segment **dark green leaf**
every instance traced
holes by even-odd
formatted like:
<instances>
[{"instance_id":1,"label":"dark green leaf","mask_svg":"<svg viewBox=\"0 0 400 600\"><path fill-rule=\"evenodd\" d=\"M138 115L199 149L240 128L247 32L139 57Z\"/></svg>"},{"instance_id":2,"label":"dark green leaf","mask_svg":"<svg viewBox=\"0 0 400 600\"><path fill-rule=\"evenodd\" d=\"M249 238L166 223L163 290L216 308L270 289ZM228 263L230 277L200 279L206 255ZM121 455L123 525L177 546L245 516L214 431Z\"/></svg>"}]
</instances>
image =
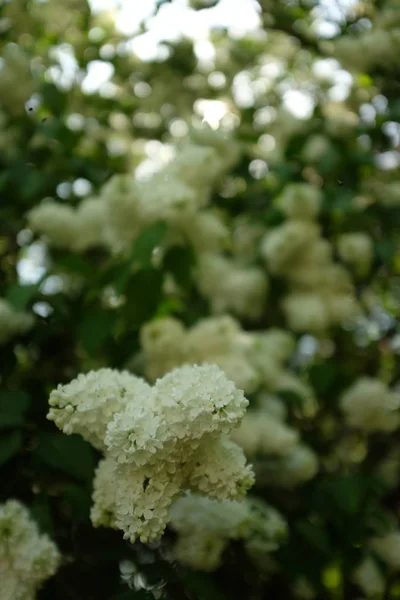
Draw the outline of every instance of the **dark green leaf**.
<instances>
[{"instance_id":1,"label":"dark green leaf","mask_svg":"<svg viewBox=\"0 0 400 600\"><path fill-rule=\"evenodd\" d=\"M71 272L86 276L88 276L92 273L93 269L91 264L80 256L71 253L60 256L54 261L56 267L60 267L65 269Z\"/></svg>"},{"instance_id":2,"label":"dark green leaf","mask_svg":"<svg viewBox=\"0 0 400 600\"><path fill-rule=\"evenodd\" d=\"M128 326L137 327L152 317L156 312L162 297L162 291L163 275L161 271L153 270L144 270L136 273L130 279L125 292L126 298L126 303L124 307L124 315Z\"/></svg>"},{"instance_id":3,"label":"dark green leaf","mask_svg":"<svg viewBox=\"0 0 400 600\"><path fill-rule=\"evenodd\" d=\"M0 440L0 465L4 464L14 456L19 450L21 446L22 442L22 435L20 431L12 431L12 432L1 435Z\"/></svg>"},{"instance_id":4,"label":"dark green leaf","mask_svg":"<svg viewBox=\"0 0 400 600\"><path fill-rule=\"evenodd\" d=\"M76 484L70 484L65 486L62 493L63 498L67 504L70 512L74 519L83 522L89 521L90 508L91 506L91 496L88 490Z\"/></svg>"},{"instance_id":5,"label":"dark green leaf","mask_svg":"<svg viewBox=\"0 0 400 600\"><path fill-rule=\"evenodd\" d=\"M172 247L166 252L163 263L166 270L172 274L177 284L186 289L190 283L192 269L195 263L195 256L193 251L190 247L177 246Z\"/></svg>"},{"instance_id":6,"label":"dark green leaf","mask_svg":"<svg viewBox=\"0 0 400 600\"><path fill-rule=\"evenodd\" d=\"M390 261L393 257L396 251L397 247L396 240L388 238L381 240L377 242L375 247L376 253L380 259L384 262Z\"/></svg>"},{"instance_id":7,"label":"dark green leaf","mask_svg":"<svg viewBox=\"0 0 400 600\"><path fill-rule=\"evenodd\" d=\"M134 264L141 268L150 268L152 264L152 257L153 251L160 243L166 234L168 229L166 222L160 221L150 226L143 231L139 235L133 243L130 256L131 259Z\"/></svg>"},{"instance_id":8,"label":"dark green leaf","mask_svg":"<svg viewBox=\"0 0 400 600\"><path fill-rule=\"evenodd\" d=\"M327 534L325 530L320 526L311 522L311 521L305 519L300 521L296 524L296 528L302 537L319 552L328 556L331 554L331 549L329 539Z\"/></svg>"},{"instance_id":9,"label":"dark green leaf","mask_svg":"<svg viewBox=\"0 0 400 600\"><path fill-rule=\"evenodd\" d=\"M94 451L90 444L84 441L80 436L76 435L66 436L66 435L43 433L40 438L39 446L34 451L35 456L39 458L44 463L53 468L63 472L85 482L90 482L92 478L96 460Z\"/></svg>"},{"instance_id":10,"label":"dark green leaf","mask_svg":"<svg viewBox=\"0 0 400 600\"><path fill-rule=\"evenodd\" d=\"M183 578L185 584L189 590L195 594L196 600L227 600L227 598L215 585L211 576L203 573L190 571L185 574Z\"/></svg>"},{"instance_id":11,"label":"dark green leaf","mask_svg":"<svg viewBox=\"0 0 400 600\"><path fill-rule=\"evenodd\" d=\"M113 312L103 312L103 313L88 315L78 327L78 338L84 348L90 355L95 354L112 333L116 318L116 314Z\"/></svg>"},{"instance_id":12,"label":"dark green leaf","mask_svg":"<svg viewBox=\"0 0 400 600\"><path fill-rule=\"evenodd\" d=\"M285 390L279 390L278 394L285 402L289 406L295 408L302 408L304 404L304 399L302 396L290 389Z\"/></svg>"},{"instance_id":13,"label":"dark green leaf","mask_svg":"<svg viewBox=\"0 0 400 600\"><path fill-rule=\"evenodd\" d=\"M27 285L23 285L15 284L7 289L7 300L13 305L15 309L19 311L23 311L39 289L39 284Z\"/></svg>"},{"instance_id":14,"label":"dark green leaf","mask_svg":"<svg viewBox=\"0 0 400 600\"><path fill-rule=\"evenodd\" d=\"M0 391L0 429L3 428L14 427L22 425L24 421L24 415L29 406L30 400L29 396L25 392L17 390Z\"/></svg>"},{"instance_id":15,"label":"dark green leaf","mask_svg":"<svg viewBox=\"0 0 400 600\"><path fill-rule=\"evenodd\" d=\"M334 382L337 375L337 369L335 365L326 363L324 364L314 365L310 368L309 375L312 384L317 394L321 394L327 391Z\"/></svg>"},{"instance_id":16,"label":"dark green leaf","mask_svg":"<svg viewBox=\"0 0 400 600\"><path fill-rule=\"evenodd\" d=\"M49 499L45 493L40 493L35 499L31 508L31 512L41 531L51 536L55 535L54 534L54 526L53 519L51 513Z\"/></svg>"}]
</instances>

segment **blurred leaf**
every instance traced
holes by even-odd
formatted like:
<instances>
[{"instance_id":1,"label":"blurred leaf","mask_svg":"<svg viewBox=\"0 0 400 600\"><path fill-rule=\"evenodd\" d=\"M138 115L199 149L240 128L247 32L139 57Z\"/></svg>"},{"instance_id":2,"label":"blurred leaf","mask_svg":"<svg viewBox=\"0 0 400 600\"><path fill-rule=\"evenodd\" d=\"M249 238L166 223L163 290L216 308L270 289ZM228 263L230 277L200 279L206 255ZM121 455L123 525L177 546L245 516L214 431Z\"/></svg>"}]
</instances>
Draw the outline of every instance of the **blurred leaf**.
<instances>
[{"instance_id":1,"label":"blurred leaf","mask_svg":"<svg viewBox=\"0 0 400 600\"><path fill-rule=\"evenodd\" d=\"M113 596L112 600L154 600L154 595L146 590L139 590L137 591L133 590L128 590Z\"/></svg>"},{"instance_id":2,"label":"blurred leaf","mask_svg":"<svg viewBox=\"0 0 400 600\"><path fill-rule=\"evenodd\" d=\"M37 292L40 286L40 283L36 283L38 284L26 285L14 284L8 288L6 297L9 302L13 305L15 309L19 311L23 311L34 296Z\"/></svg>"},{"instance_id":3,"label":"blurred leaf","mask_svg":"<svg viewBox=\"0 0 400 600\"><path fill-rule=\"evenodd\" d=\"M191 279L191 275L192 269L195 263L195 256L193 251L190 247L174 246L169 248L164 257L163 265L166 270L172 274L177 284L185 289L189 286Z\"/></svg>"},{"instance_id":4,"label":"blurred leaf","mask_svg":"<svg viewBox=\"0 0 400 600\"><path fill-rule=\"evenodd\" d=\"M24 421L24 415L28 408L30 403L30 397L25 392L17 390L5 390L0 392L0 429L3 428L14 427L22 425Z\"/></svg>"},{"instance_id":5,"label":"blurred leaf","mask_svg":"<svg viewBox=\"0 0 400 600\"><path fill-rule=\"evenodd\" d=\"M1 435L0 440L0 465L4 464L14 456L19 450L22 444L22 435L20 431L12 431L12 432Z\"/></svg>"},{"instance_id":6,"label":"blurred leaf","mask_svg":"<svg viewBox=\"0 0 400 600\"><path fill-rule=\"evenodd\" d=\"M83 488L79 485L71 483L67 485L63 488L62 495L63 498L68 505L69 509L75 520L78 520L82 522L87 522L89 518L91 503L91 496L87 489Z\"/></svg>"},{"instance_id":7,"label":"blurred leaf","mask_svg":"<svg viewBox=\"0 0 400 600\"><path fill-rule=\"evenodd\" d=\"M7 182L9 176L7 171L4 171L4 172L0 174L0 190L2 190L5 186Z\"/></svg>"},{"instance_id":8,"label":"blurred leaf","mask_svg":"<svg viewBox=\"0 0 400 600\"><path fill-rule=\"evenodd\" d=\"M137 327L152 317L156 312L162 297L163 272L149 269L140 271L133 275L129 281L125 291L126 303L123 309L123 313L128 325Z\"/></svg>"},{"instance_id":9,"label":"blurred leaf","mask_svg":"<svg viewBox=\"0 0 400 600\"><path fill-rule=\"evenodd\" d=\"M53 468L73 476L82 481L87 482L91 481L96 462L95 453L90 444L86 442L78 435L73 435L69 436L57 434L42 433L40 437L39 446L32 452L44 463Z\"/></svg>"},{"instance_id":10,"label":"blurred leaf","mask_svg":"<svg viewBox=\"0 0 400 600\"><path fill-rule=\"evenodd\" d=\"M78 328L78 339L86 351L91 355L95 354L97 351L111 334L116 320L116 312L101 312L103 313L89 315L81 322Z\"/></svg>"},{"instance_id":11,"label":"blurred leaf","mask_svg":"<svg viewBox=\"0 0 400 600\"><path fill-rule=\"evenodd\" d=\"M53 519L51 513L49 499L46 493L40 493L35 499L31 508L31 512L41 531L51 536L54 536L54 524Z\"/></svg>"},{"instance_id":12,"label":"blurred leaf","mask_svg":"<svg viewBox=\"0 0 400 600\"><path fill-rule=\"evenodd\" d=\"M301 534L303 538L319 552L328 556L329 556L332 552L328 536L325 530L320 526L311 522L311 521L305 519L296 523L296 527L297 531Z\"/></svg>"},{"instance_id":13,"label":"blurred leaf","mask_svg":"<svg viewBox=\"0 0 400 600\"><path fill-rule=\"evenodd\" d=\"M317 394L321 394L327 391L334 382L337 376L337 367L333 364L324 363L324 364L313 365L309 371L309 377L312 385Z\"/></svg>"},{"instance_id":14,"label":"blurred leaf","mask_svg":"<svg viewBox=\"0 0 400 600\"><path fill-rule=\"evenodd\" d=\"M278 390L277 395L283 399L286 404L290 407L297 408L301 409L304 405L304 398L299 394L290 389L285 390Z\"/></svg>"},{"instance_id":15,"label":"blurred leaf","mask_svg":"<svg viewBox=\"0 0 400 600\"><path fill-rule=\"evenodd\" d=\"M60 267L66 269L71 272L79 274L85 276L89 276L93 272L93 268L91 264L80 256L70 253L60 256L54 260L55 267Z\"/></svg>"},{"instance_id":16,"label":"blurred leaf","mask_svg":"<svg viewBox=\"0 0 400 600\"><path fill-rule=\"evenodd\" d=\"M397 249L397 245L396 240L390 238L386 238L376 242L375 249L377 256L384 262L390 261L393 257Z\"/></svg>"},{"instance_id":17,"label":"blurred leaf","mask_svg":"<svg viewBox=\"0 0 400 600\"><path fill-rule=\"evenodd\" d=\"M58 116L65 108L68 101L68 95L59 90L55 84L51 83L46 83L42 85L41 92L43 99L43 104L53 115Z\"/></svg>"},{"instance_id":18,"label":"blurred leaf","mask_svg":"<svg viewBox=\"0 0 400 600\"><path fill-rule=\"evenodd\" d=\"M142 268L151 268L153 251L160 243L166 234L168 228L166 223L162 221L159 221L150 226L140 233L139 235L133 243L130 255L131 260L138 266Z\"/></svg>"},{"instance_id":19,"label":"blurred leaf","mask_svg":"<svg viewBox=\"0 0 400 600\"><path fill-rule=\"evenodd\" d=\"M215 585L211 576L210 575L197 572L189 571L183 575L183 580L185 585L189 590L195 594L196 600L228 600L226 596L221 592L218 589Z\"/></svg>"}]
</instances>

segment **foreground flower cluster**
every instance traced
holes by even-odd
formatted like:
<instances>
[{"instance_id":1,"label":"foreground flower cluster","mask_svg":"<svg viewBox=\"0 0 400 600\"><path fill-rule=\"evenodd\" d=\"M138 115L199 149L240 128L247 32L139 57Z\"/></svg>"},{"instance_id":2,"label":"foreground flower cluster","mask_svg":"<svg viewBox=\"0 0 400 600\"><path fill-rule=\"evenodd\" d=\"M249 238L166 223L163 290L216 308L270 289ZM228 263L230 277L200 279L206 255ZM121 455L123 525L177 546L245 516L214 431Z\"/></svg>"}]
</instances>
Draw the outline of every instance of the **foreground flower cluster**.
<instances>
[{"instance_id":1,"label":"foreground flower cluster","mask_svg":"<svg viewBox=\"0 0 400 600\"><path fill-rule=\"evenodd\" d=\"M59 387L51 393L48 418L67 434L78 433L106 455L99 464L94 483L93 505L91 516L93 524L113 527L123 530L125 538L134 541L137 537L143 542L156 541L162 534L168 521L168 510L172 502L187 489L218 500L241 499L255 481L251 466L247 465L242 449L229 439L228 435L243 417L248 402L243 395L215 364L202 366L183 366L169 373L151 386L141 379L127 372L103 369L80 376L67 385Z\"/></svg>"},{"instance_id":2,"label":"foreground flower cluster","mask_svg":"<svg viewBox=\"0 0 400 600\"><path fill-rule=\"evenodd\" d=\"M27 509L19 502L15 500L10 500L0 506L0 600L35 600L37 590L41 587L44 582L56 572L60 562L60 555L57 548L47 535L40 534L37 525L31 518Z\"/></svg>"}]
</instances>

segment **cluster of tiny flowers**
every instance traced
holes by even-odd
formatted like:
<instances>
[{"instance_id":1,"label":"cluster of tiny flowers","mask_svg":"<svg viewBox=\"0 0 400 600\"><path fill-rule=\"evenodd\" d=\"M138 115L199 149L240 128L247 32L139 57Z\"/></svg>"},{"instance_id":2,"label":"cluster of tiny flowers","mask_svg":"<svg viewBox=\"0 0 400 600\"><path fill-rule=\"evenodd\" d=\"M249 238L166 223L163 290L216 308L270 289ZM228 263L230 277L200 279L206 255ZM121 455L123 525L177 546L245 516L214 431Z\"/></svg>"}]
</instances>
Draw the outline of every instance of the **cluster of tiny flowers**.
<instances>
[{"instance_id":1,"label":"cluster of tiny flowers","mask_svg":"<svg viewBox=\"0 0 400 600\"><path fill-rule=\"evenodd\" d=\"M360 588L367 598L381 598L385 589L385 579L376 561L370 556L368 556L362 561L353 574L353 580Z\"/></svg>"},{"instance_id":2,"label":"cluster of tiny flowers","mask_svg":"<svg viewBox=\"0 0 400 600\"><path fill-rule=\"evenodd\" d=\"M398 428L400 424L400 394L390 390L386 384L380 380L375 378L365 376L358 379L343 395L340 401L341 407L347 424L366 433L370 433L378 431L391 432Z\"/></svg>"},{"instance_id":3,"label":"cluster of tiny flowers","mask_svg":"<svg viewBox=\"0 0 400 600\"><path fill-rule=\"evenodd\" d=\"M216 499L241 499L254 482L254 476L241 448L227 438L231 431L241 421L248 403L244 396L216 365L192 366L184 365L159 378L153 387L132 374L105 369L83 375L65 386L60 386L51 393L49 417L67 434L78 433L106 454L100 463L94 481L93 507L91 517L94 525L110 526L123 530L125 538L133 541L138 537L144 542L153 541L161 537L167 523L168 509L174 499L188 489Z\"/></svg>"},{"instance_id":4,"label":"cluster of tiny flowers","mask_svg":"<svg viewBox=\"0 0 400 600\"><path fill-rule=\"evenodd\" d=\"M193 130L189 140L176 149L174 159L147 180L137 180L133 175L121 174L113 176L103 187L98 197L84 199L76 209L48 199L28 213L29 228L46 237L50 245L81 251L97 246L104 246L113 252L126 251L141 231L156 221L162 220L168 223L170 243L188 240L201 252L219 250L226 245L229 233L220 216L208 209L213 186L237 158L236 146L219 134ZM226 148L230 144L235 150L226 155Z\"/></svg>"},{"instance_id":5,"label":"cluster of tiny flowers","mask_svg":"<svg viewBox=\"0 0 400 600\"><path fill-rule=\"evenodd\" d=\"M386 2L383 10L376 13L374 20L374 27L366 32L359 33L359 35L345 35L335 42L334 47L334 51L337 58L346 66L352 70L359 70L367 72L376 67L392 68L396 66L396 62L394 57L398 54L400 47L400 22L398 12L398 6L395 2L390 6L391 2Z\"/></svg>"},{"instance_id":6,"label":"cluster of tiny flowers","mask_svg":"<svg viewBox=\"0 0 400 600\"><path fill-rule=\"evenodd\" d=\"M267 487L274 486L286 488L293 488L314 477L318 470L318 459L312 450L301 443L299 433L284 422L286 415L286 409L281 400L269 394L259 394L258 407L250 410L246 413L240 425L232 433L232 439L242 447L247 457L255 460L256 475L258 484Z\"/></svg>"},{"instance_id":7,"label":"cluster of tiny flowers","mask_svg":"<svg viewBox=\"0 0 400 600\"><path fill-rule=\"evenodd\" d=\"M49 578L56 572L60 562L60 555L57 548L47 535L41 535L36 524L30 517L28 510L19 502L15 500L10 500L0 506L0 600L35 600L37 591L43 584Z\"/></svg>"},{"instance_id":8,"label":"cluster of tiny flowers","mask_svg":"<svg viewBox=\"0 0 400 600\"><path fill-rule=\"evenodd\" d=\"M199 257L196 278L199 291L209 301L211 312L218 313L231 312L240 317L255 320L261 317L264 311L268 287L267 275L262 269L256 266L244 266L232 259L221 254L211 253L204 253Z\"/></svg>"},{"instance_id":9,"label":"cluster of tiny flowers","mask_svg":"<svg viewBox=\"0 0 400 600\"><path fill-rule=\"evenodd\" d=\"M250 361L258 373L260 387L260 391L274 394L285 391L289 391L302 397L303 401L303 411L307 416L311 416L315 413L317 405L312 387L295 374L289 371L286 365L287 362L295 350L295 340L291 333L280 329L272 328L263 332L252 333L250 336L251 342L251 347L249 355Z\"/></svg>"},{"instance_id":10,"label":"cluster of tiny flowers","mask_svg":"<svg viewBox=\"0 0 400 600\"><path fill-rule=\"evenodd\" d=\"M331 244L322 238L320 228L314 221L320 209L322 195L319 190L308 184L291 184L286 187L277 201L288 220L265 235L261 242L260 250L270 272L287 280L290 286L290 293L283 299L282 307L289 325L293 331L319 333L323 332L332 325L340 324L358 314L359 307L354 294L354 286L348 273L344 267L333 262Z\"/></svg>"},{"instance_id":11,"label":"cluster of tiny flowers","mask_svg":"<svg viewBox=\"0 0 400 600\"><path fill-rule=\"evenodd\" d=\"M18 334L26 332L33 324L33 316L23 312L17 312L7 300L0 298L0 344L8 341L12 337Z\"/></svg>"},{"instance_id":12,"label":"cluster of tiny flowers","mask_svg":"<svg viewBox=\"0 0 400 600\"><path fill-rule=\"evenodd\" d=\"M369 271L373 257L373 244L370 236L364 233L359 233L358 232L342 234L339 238L337 244L338 253L342 261L349 265L357 273L362 276L367 274Z\"/></svg>"},{"instance_id":13,"label":"cluster of tiny flowers","mask_svg":"<svg viewBox=\"0 0 400 600\"><path fill-rule=\"evenodd\" d=\"M243 331L239 322L229 315L204 318L188 329L177 319L169 317L155 320L142 327L140 336L145 375L150 381L154 381L172 369L184 363L192 364L207 363L217 364L234 383L247 394L252 394L261 389L268 392L291 391L299 394L305 398L308 407L313 407L315 403L312 388L286 369L285 364L295 349L295 340L289 332L272 328L264 332L252 333Z\"/></svg>"},{"instance_id":14,"label":"cluster of tiny flowers","mask_svg":"<svg viewBox=\"0 0 400 600\"><path fill-rule=\"evenodd\" d=\"M294 449L299 440L299 434L279 419L270 414L268 411L261 409L255 409L247 412L239 428L235 430L232 435L232 439L242 447L248 457L253 457L259 454L263 455L284 456Z\"/></svg>"},{"instance_id":15,"label":"cluster of tiny flowers","mask_svg":"<svg viewBox=\"0 0 400 600\"><path fill-rule=\"evenodd\" d=\"M316 455L311 448L303 444L298 444L288 453L284 456L258 460L255 463L255 468L257 484L263 487L274 487L286 489L293 489L314 478L319 470L319 463Z\"/></svg>"},{"instance_id":16,"label":"cluster of tiny flowers","mask_svg":"<svg viewBox=\"0 0 400 600\"><path fill-rule=\"evenodd\" d=\"M259 385L260 378L255 367L251 364L248 350L250 341L249 337L243 332L239 323L232 316L226 316L204 318L187 330L180 321L170 317L157 320L149 323L141 328L141 346L143 350L146 377L152 381L163 375L175 367L185 363L193 364L206 363L217 364L234 383L247 394L253 393Z\"/></svg>"},{"instance_id":17,"label":"cluster of tiny flowers","mask_svg":"<svg viewBox=\"0 0 400 600\"><path fill-rule=\"evenodd\" d=\"M377 555L388 567L393 572L400 572L400 530L394 530L381 537L375 537L370 541L371 548Z\"/></svg>"},{"instance_id":18,"label":"cluster of tiny flowers","mask_svg":"<svg viewBox=\"0 0 400 600\"><path fill-rule=\"evenodd\" d=\"M174 558L182 564L194 569L204 571L214 571L221 565L223 552L229 544L230 540L242 539L248 555L256 562L275 551L287 536L287 524L280 514L274 509L259 499L247 498L242 502L226 500L222 501L216 501L196 495L189 494L177 500L171 507L169 527L178 533L178 537L173 549Z\"/></svg>"},{"instance_id":19,"label":"cluster of tiny flowers","mask_svg":"<svg viewBox=\"0 0 400 600\"><path fill-rule=\"evenodd\" d=\"M367 180L364 186L364 190L367 195L370 195L382 205L388 208L395 208L400 206L400 182L396 181L384 182L373 180Z\"/></svg>"}]
</instances>

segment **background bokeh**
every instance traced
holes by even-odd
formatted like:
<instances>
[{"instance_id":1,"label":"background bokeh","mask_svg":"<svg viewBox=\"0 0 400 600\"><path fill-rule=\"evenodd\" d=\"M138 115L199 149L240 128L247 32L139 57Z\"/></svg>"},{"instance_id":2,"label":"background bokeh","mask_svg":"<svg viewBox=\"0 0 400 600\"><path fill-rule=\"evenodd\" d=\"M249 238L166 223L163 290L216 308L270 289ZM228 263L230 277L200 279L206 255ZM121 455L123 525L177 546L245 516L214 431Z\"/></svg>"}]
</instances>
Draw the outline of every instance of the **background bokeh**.
<instances>
[{"instance_id":1,"label":"background bokeh","mask_svg":"<svg viewBox=\"0 0 400 600\"><path fill-rule=\"evenodd\" d=\"M35 521L56 543L63 556L61 567L38 593L40 600L158 598L200 600L287 598L400 598L399 464L400 245L400 71L400 6L397 0L212 0L124 2L69 0L6 0L0 4L0 501L16 498L28 506ZM179 528L170 527L160 542L148 545L123 541L121 532L91 526L90 515L93 475L100 454L78 435L65 436L46 418L50 391L81 373L105 367L128 370L152 381L184 362L215 362L243 389L251 404L242 427L234 436L256 468L256 484L250 493L278 510L288 524L287 535L272 549L251 552L239 537L226 543L220 564L214 570L189 567L174 551Z\"/></svg>"}]
</instances>

